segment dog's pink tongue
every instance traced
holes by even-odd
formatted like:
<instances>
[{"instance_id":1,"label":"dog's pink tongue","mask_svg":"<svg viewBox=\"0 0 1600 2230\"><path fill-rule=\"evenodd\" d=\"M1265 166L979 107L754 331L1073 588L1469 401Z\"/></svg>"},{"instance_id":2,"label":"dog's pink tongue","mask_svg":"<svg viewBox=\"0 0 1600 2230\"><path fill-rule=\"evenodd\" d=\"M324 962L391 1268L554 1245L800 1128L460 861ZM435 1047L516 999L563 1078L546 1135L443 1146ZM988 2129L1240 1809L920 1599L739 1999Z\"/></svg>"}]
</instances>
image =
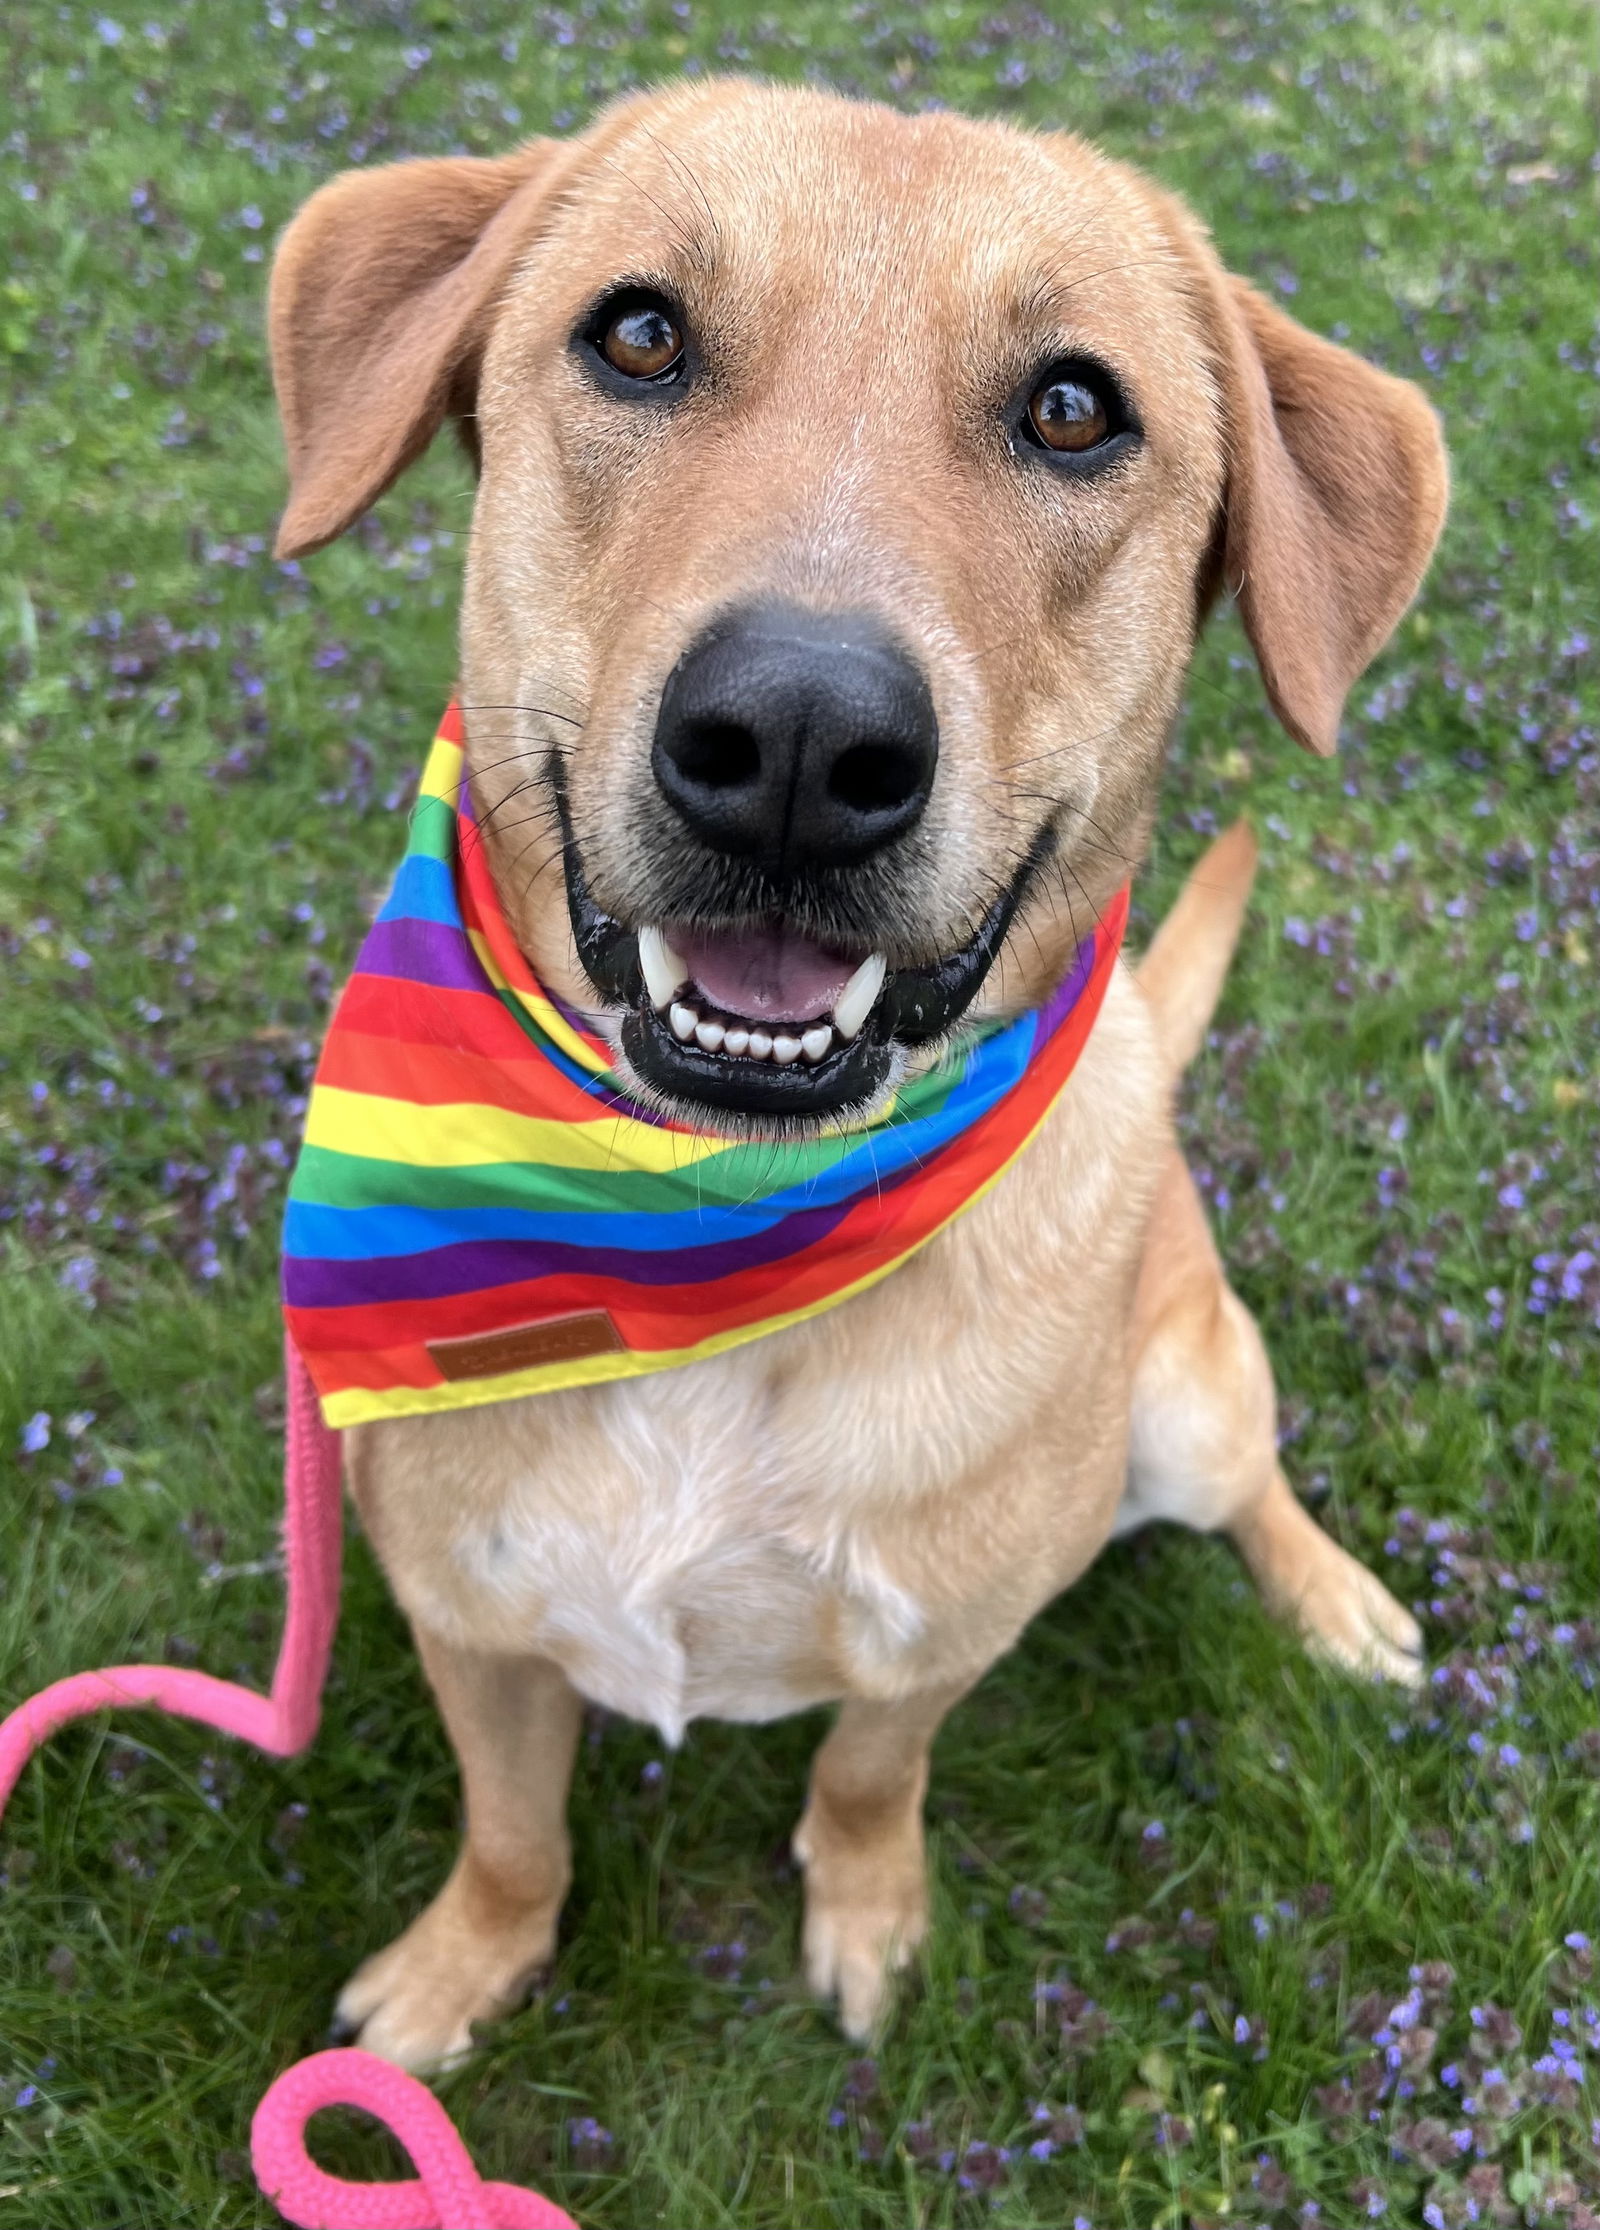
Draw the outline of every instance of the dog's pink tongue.
<instances>
[{"instance_id":1,"label":"dog's pink tongue","mask_svg":"<svg viewBox=\"0 0 1600 2230\"><path fill-rule=\"evenodd\" d=\"M668 933L697 987L709 1002L734 1015L762 1021L808 1021L829 1013L852 973L854 963L790 929L773 926L718 934L674 926Z\"/></svg>"}]
</instances>

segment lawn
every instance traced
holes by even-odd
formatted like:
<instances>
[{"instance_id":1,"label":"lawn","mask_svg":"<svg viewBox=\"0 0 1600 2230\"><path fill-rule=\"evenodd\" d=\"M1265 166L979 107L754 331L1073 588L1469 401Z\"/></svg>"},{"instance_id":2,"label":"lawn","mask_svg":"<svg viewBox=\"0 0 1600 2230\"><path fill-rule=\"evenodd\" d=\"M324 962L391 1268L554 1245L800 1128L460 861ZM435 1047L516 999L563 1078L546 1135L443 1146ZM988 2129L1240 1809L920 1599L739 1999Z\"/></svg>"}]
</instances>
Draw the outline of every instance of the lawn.
<instances>
[{"instance_id":1,"label":"lawn","mask_svg":"<svg viewBox=\"0 0 1600 2230\"><path fill-rule=\"evenodd\" d=\"M1218 621L1199 661L1135 927L1154 920L1209 831L1248 810L1265 842L1264 874L1218 1028L1186 1091L1184 1126L1238 1284L1269 1332L1290 1466L1323 1519L1425 1616L1432 1678L1416 1702L1320 1674L1262 1617L1224 1546L1160 1530L1111 1552L955 1715L938 1746L930 1817L938 1933L877 2059L855 2056L795 1983L798 1890L785 1850L817 1724L696 1729L682 1751L596 1715L574 1793L577 1875L554 1986L440 2089L486 2170L539 2184L593 2227L789 2226L1589 2223L1600 2220L1600 1641L1595 1483L1600 1407L1600 745L1596 735L1595 245L1588 11L1575 0L1409 7L1141 0L1085 9L385 0L253 7L9 0L0 108L0 1158L0 1698L83 1666L150 1655L264 1680L279 1621L276 1224L322 1018L400 846L416 767L447 688L469 489L444 446L345 543L300 566L267 555L282 483L260 316L271 239L309 188L341 166L570 128L613 91L679 68L742 67L1082 129L1192 197L1230 259L1313 324L1422 383L1444 417L1457 473L1452 525L1421 603L1352 702L1340 761L1314 764L1272 728L1236 622ZM333 1684L315 1751L288 1766L135 1714L68 1732L29 1769L0 1831L0 2219L49 2230L272 2223L242 2154L253 2100L323 2029L337 1982L432 1894L456 1835L453 1764L372 1560L354 1541ZM330 2165L396 2173L386 2139L332 2119L318 2137Z\"/></svg>"}]
</instances>

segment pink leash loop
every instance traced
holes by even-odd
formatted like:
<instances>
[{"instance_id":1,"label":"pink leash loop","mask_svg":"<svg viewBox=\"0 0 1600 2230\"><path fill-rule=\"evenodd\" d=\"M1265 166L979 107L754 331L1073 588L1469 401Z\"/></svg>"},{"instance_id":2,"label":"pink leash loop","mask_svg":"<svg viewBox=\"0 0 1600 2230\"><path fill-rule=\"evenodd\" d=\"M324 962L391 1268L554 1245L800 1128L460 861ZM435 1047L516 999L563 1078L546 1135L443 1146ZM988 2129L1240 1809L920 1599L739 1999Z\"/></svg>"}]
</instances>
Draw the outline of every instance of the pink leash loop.
<instances>
[{"instance_id":1,"label":"pink leash loop","mask_svg":"<svg viewBox=\"0 0 1600 2230\"><path fill-rule=\"evenodd\" d=\"M260 2185L290 2221L307 2230L579 2230L570 2217L535 2193L511 2185L482 2183L441 2105L419 2082L367 2052L344 2050L318 2053L287 2070L265 2093L252 2123L252 2156ZM28 1699L0 1723L0 1814L31 1754L62 1725L107 1706L151 1705L251 1742L274 1756L293 1756L314 1736L338 1616L342 1533L341 1469L339 1436L324 1424L314 1387L298 1348L286 1340L285 1546L287 1606L282 1640L269 1695L201 1673L159 1665L129 1665L68 1676ZM355 2184L325 2174L307 2155L303 2129L311 2113L333 2103L359 2106L383 2119L405 2144L420 2172L419 2182Z\"/></svg>"},{"instance_id":2,"label":"pink leash loop","mask_svg":"<svg viewBox=\"0 0 1600 2230\"><path fill-rule=\"evenodd\" d=\"M361 2050L335 2049L309 2056L280 2075L262 2098L252 2122L251 2155L257 2182L279 2211L301 2230L579 2230L570 2215L523 2186L482 2182L445 2110L427 2089L393 2065ZM418 2181L355 2183L330 2175L309 2159L304 2131L311 2114L332 2105L356 2106L383 2121L402 2142L418 2170Z\"/></svg>"}]
</instances>

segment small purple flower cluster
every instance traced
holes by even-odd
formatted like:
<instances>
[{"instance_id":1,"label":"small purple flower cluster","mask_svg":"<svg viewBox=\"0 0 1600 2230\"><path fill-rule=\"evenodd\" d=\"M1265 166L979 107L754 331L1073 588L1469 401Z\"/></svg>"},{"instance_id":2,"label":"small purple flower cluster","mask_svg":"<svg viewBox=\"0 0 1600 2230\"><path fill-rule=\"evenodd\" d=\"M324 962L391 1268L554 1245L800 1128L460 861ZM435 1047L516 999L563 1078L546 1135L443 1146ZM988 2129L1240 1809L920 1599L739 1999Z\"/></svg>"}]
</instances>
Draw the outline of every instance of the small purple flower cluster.
<instances>
[{"instance_id":1,"label":"small purple flower cluster","mask_svg":"<svg viewBox=\"0 0 1600 2230\"><path fill-rule=\"evenodd\" d=\"M29 2109L49 2103L45 2087L58 2073L58 2060L53 2056L47 2056L25 2076L19 2076L8 2080L0 2079L0 2112L26 2113Z\"/></svg>"},{"instance_id":2,"label":"small purple flower cluster","mask_svg":"<svg viewBox=\"0 0 1600 2230\"><path fill-rule=\"evenodd\" d=\"M744 1941L736 1938L725 1943L714 1943L703 1946L698 1954L698 1963L702 1972L712 1981L734 1984L741 1980L748 1951Z\"/></svg>"},{"instance_id":3,"label":"small purple flower cluster","mask_svg":"<svg viewBox=\"0 0 1600 2230\"><path fill-rule=\"evenodd\" d=\"M1037 2016L1054 2024L1058 2047L1062 2058L1069 2063L1087 2061L1111 2035L1114 2024L1103 2008L1064 1974L1053 1980L1036 1982L1033 1994ZM1126 1926L1119 1940L1125 1944L1130 1940ZM1113 1939L1108 1938L1108 1949L1113 1948ZM1148 1925L1138 1922L1136 1929Z\"/></svg>"},{"instance_id":4,"label":"small purple flower cluster","mask_svg":"<svg viewBox=\"0 0 1600 2230\"><path fill-rule=\"evenodd\" d=\"M616 2141L612 2132L591 2115L568 2118L566 2125L567 2143L572 2164L579 2169L595 2170L616 2166Z\"/></svg>"},{"instance_id":5,"label":"small purple flower cluster","mask_svg":"<svg viewBox=\"0 0 1600 2230\"><path fill-rule=\"evenodd\" d=\"M50 1412L38 1411L25 1421L19 1437L17 1451L19 1470L43 1472L46 1467L35 1464L35 1458L51 1454L49 1488L59 1502L68 1505L87 1493L123 1486L126 1472L94 1429L96 1423L95 1410L74 1410L58 1421Z\"/></svg>"},{"instance_id":6,"label":"small purple flower cluster","mask_svg":"<svg viewBox=\"0 0 1600 2230\"><path fill-rule=\"evenodd\" d=\"M1428 2230L1456 2230L1463 2224L1549 2221L1576 2230L1600 2230L1600 2177L1590 2145L1589 2110L1600 2051L1600 2008L1558 2005L1551 2009L1552 2035L1544 2052L1530 2060L1523 2050L1523 2030L1510 2010L1488 2001L1469 2008L1464 2052L1437 2065L1444 2030L1461 2026L1452 2008L1455 1974L1443 1961L1413 1965L1408 1989L1397 2001L1373 1991L1351 2006L1346 2031L1362 2049L1349 2074L1315 2092L1316 2113L1337 2140L1345 2143L1364 2124L1386 2131L1391 2163L1429 2179L1416 2193ZM1568 2147L1574 2168L1534 2177L1507 2171L1500 2156L1513 2151L1531 2125ZM1412 2181L1366 2178L1349 2195L1376 2217L1416 2189ZM1587 1936L1568 1937L1561 1978L1581 1989L1593 1985L1593 1961ZM1543 2212L1519 2212L1534 2201Z\"/></svg>"}]
</instances>

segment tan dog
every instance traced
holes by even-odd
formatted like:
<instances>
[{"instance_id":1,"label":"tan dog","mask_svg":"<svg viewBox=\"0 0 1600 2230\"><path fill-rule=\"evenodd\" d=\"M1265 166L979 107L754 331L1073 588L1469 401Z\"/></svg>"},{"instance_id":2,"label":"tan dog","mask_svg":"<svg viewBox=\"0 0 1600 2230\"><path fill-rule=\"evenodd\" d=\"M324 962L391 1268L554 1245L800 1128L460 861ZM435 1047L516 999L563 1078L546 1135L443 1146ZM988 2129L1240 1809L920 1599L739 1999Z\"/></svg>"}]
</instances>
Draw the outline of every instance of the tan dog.
<instances>
[{"instance_id":1,"label":"tan dog","mask_svg":"<svg viewBox=\"0 0 1600 2230\"><path fill-rule=\"evenodd\" d=\"M273 272L270 334L293 483L279 553L305 553L344 531L453 415L479 468L459 667L473 783L506 913L541 979L596 1019L641 1089L698 1123L781 1131L874 1103L966 1018L1017 1012L1052 989L1088 921L1140 859L1195 631L1221 586L1235 593L1281 722L1314 751L1332 751L1343 696L1414 595L1443 518L1447 467L1434 419L1416 390L1305 331L1221 268L1202 229L1170 196L1077 140L726 81L626 100L569 143L536 142L501 160L422 161L334 180L292 223ZM921 1818L929 1742L944 1714L1116 1532L1158 1516L1233 1535L1271 1604L1342 1665L1416 1679L1414 1621L1302 1511L1276 1463L1272 1376L1254 1323L1227 1286L1171 1128L1174 1079L1200 1042L1246 902L1254 849L1242 830L1214 845L1137 974L1119 971L1083 1059L1039 1137L998 1187L883 1285L818 1318L691 1369L350 1433L352 1492L416 1637L464 1773L467 1837L437 1901L347 1985L339 2017L368 2047L414 2067L446 2061L550 1959L570 1867L563 1811L584 1697L678 1733L697 1714L756 1720L839 1699L795 1841L806 1870L805 1966L853 2036L869 2032L926 1923ZM635 1012L578 964L585 907L635 935L647 993ZM872 1010L888 980L930 987L933 1039ZM693 966L669 1027L674 940Z\"/></svg>"}]
</instances>

